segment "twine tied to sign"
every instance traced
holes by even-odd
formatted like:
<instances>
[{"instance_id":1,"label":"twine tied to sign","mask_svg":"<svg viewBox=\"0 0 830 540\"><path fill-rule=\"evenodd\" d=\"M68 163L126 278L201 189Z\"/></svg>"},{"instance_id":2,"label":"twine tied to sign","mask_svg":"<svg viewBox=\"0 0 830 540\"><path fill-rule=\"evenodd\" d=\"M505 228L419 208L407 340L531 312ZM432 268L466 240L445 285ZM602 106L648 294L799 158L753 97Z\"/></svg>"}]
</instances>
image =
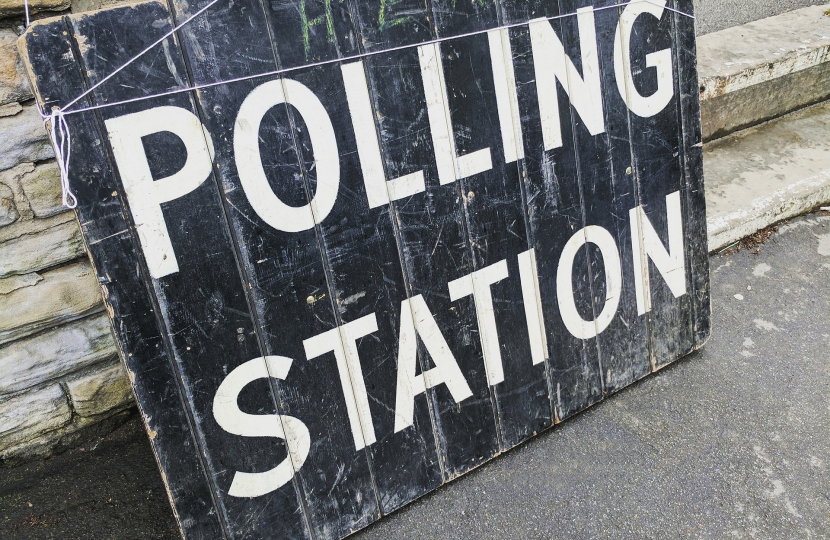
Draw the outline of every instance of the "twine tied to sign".
<instances>
[{"instance_id":1,"label":"twine tied to sign","mask_svg":"<svg viewBox=\"0 0 830 540\"><path fill-rule=\"evenodd\" d=\"M60 173L61 186L62 190L62 205L70 209L77 208L77 199L69 185L69 165L71 153L71 134L63 112L59 107L55 107L50 114L45 114L38 105L38 110L44 121L44 125L49 133L50 139L53 147ZM47 124L51 126L50 130Z\"/></svg>"},{"instance_id":2,"label":"twine tied to sign","mask_svg":"<svg viewBox=\"0 0 830 540\"><path fill-rule=\"evenodd\" d=\"M482 34L492 31L513 28L527 24L527 22L509 24L494 28L441 38L424 42L357 54L347 57L331 59L228 80L185 87L164 92L120 101L87 106L79 109L69 110L81 100L125 68L203 13L220 0L213 0L182 22L85 91L72 100L62 108L54 107L48 115L36 103L39 112L49 133L61 176L62 198L63 205L71 209L77 208L78 200L70 188L69 181L71 142L70 129L65 117L67 115L141 101L263 77L277 75L293 71L337 62L341 63L389 52ZM668 0L630 0L593 9L594 12L610 9L619 8L638 3L648 3L695 20L695 16L665 5ZM24 0L26 27L31 26L28 0ZM543 18L550 20L576 15L578 13L568 13Z\"/></svg>"}]
</instances>

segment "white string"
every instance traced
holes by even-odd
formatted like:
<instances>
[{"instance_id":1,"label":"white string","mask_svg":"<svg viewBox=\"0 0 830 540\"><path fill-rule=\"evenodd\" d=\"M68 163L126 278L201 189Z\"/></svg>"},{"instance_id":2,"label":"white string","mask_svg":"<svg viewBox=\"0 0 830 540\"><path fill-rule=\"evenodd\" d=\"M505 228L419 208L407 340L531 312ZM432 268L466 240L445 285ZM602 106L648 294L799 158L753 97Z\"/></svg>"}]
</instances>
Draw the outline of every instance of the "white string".
<instances>
[{"instance_id":1,"label":"white string","mask_svg":"<svg viewBox=\"0 0 830 540\"><path fill-rule=\"evenodd\" d=\"M60 169L63 194L63 204L69 208L76 208L77 201L69 186L69 159L71 151L70 144L71 139L70 132L65 116L152 99L265 77L273 76L304 69L336 63L342 63L382 54L484 34L493 31L508 29L528 25L527 21L422 42L322 61L216 82L184 87L155 94L113 102L87 106L79 109L68 110L82 99L204 12L220 0L213 0L105 77L72 100L62 108L55 107L50 114L46 115L38 108L44 121L51 123L50 137ZM599 11L618 8L637 3L649 3L689 18L695 19L694 15L675 9L655 0L628 0L630 1L596 8L592 11ZM576 15L576 13L568 13L543 18L553 20ZM29 26L28 0L23 0L26 11L27 27Z\"/></svg>"},{"instance_id":2,"label":"white string","mask_svg":"<svg viewBox=\"0 0 830 540\"><path fill-rule=\"evenodd\" d=\"M65 110L78 102L97 88L169 37L179 29L186 25L213 5L220 0L213 0L205 6L133 57L118 68L72 100L63 109L55 106L49 114L45 114L38 105L38 110L48 131L60 172L62 193L62 205L72 210L77 207L77 198L71 190L69 180L69 171L71 152L71 137L70 130L65 117ZM27 29L30 24L28 6L28 0L24 0L24 8L26 13ZM79 109L74 112L81 112L88 109ZM151 99L151 95L143 99Z\"/></svg>"},{"instance_id":3,"label":"white string","mask_svg":"<svg viewBox=\"0 0 830 540\"><path fill-rule=\"evenodd\" d=\"M213 0L206 5L177 26L175 26L168 32L111 73L82 93L63 107L64 110L69 108L83 98L99 87L142 56L186 25L220 0Z\"/></svg>"},{"instance_id":4,"label":"white string","mask_svg":"<svg viewBox=\"0 0 830 540\"><path fill-rule=\"evenodd\" d=\"M64 115L60 108L56 107L46 118L51 125L50 137L56 156L56 160L60 170L62 193L62 204L66 207L72 209L77 208L77 198L71 190L69 184L69 165L71 154L71 137L69 128Z\"/></svg>"}]
</instances>

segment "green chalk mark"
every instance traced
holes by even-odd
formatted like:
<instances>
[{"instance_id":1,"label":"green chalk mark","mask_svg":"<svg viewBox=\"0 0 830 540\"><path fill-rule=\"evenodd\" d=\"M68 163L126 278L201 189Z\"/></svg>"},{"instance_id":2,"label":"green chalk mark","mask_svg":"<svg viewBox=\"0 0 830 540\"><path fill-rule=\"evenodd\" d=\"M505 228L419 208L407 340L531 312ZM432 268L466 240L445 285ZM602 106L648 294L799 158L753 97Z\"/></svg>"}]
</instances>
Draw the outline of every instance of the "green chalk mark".
<instances>
[{"instance_id":1,"label":"green chalk mark","mask_svg":"<svg viewBox=\"0 0 830 540\"><path fill-rule=\"evenodd\" d=\"M330 43L335 43L335 32L333 22L333 16L331 6L331 0L323 0L325 13L313 19L308 19L306 11L306 4L305 0L300 0L300 12L303 42L306 59L308 59L310 51L310 29L325 22L327 38Z\"/></svg>"},{"instance_id":2,"label":"green chalk mark","mask_svg":"<svg viewBox=\"0 0 830 540\"><path fill-rule=\"evenodd\" d=\"M405 22L410 18L409 16L387 19L387 10L393 8L398 4L400 0L381 0L381 4L378 19L380 30L384 30Z\"/></svg>"}]
</instances>

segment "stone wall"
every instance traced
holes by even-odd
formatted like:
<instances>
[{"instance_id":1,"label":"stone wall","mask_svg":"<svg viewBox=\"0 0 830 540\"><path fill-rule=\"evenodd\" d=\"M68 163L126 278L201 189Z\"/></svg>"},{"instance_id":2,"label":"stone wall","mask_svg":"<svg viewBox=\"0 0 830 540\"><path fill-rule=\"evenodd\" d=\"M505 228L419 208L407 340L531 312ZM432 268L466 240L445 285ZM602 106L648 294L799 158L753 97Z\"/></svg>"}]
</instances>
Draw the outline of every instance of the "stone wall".
<instances>
[{"instance_id":1,"label":"stone wall","mask_svg":"<svg viewBox=\"0 0 830 540\"><path fill-rule=\"evenodd\" d=\"M42 120L35 108L32 93L17 52L16 40L24 28L23 0L0 0L0 465L12 465L68 448L114 427L125 418L134 401L114 343L97 280L85 252L80 230L74 213L62 207L59 174ZM99 0L32 0L29 7L39 17L53 16L62 10L83 11L103 6Z\"/></svg>"}]
</instances>

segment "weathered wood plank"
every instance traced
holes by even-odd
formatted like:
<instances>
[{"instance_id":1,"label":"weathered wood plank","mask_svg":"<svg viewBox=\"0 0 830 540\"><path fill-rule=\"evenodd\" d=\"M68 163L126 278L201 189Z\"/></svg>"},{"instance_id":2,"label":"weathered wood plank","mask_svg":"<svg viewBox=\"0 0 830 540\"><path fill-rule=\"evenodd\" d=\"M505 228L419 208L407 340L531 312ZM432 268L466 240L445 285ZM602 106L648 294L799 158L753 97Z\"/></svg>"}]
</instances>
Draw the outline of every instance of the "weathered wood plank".
<instances>
[{"instance_id":1,"label":"weathered wood plank","mask_svg":"<svg viewBox=\"0 0 830 540\"><path fill-rule=\"evenodd\" d=\"M519 102L524 131L527 202L534 249L536 253L542 303L550 357L550 384L558 421L566 418L602 398L602 384L598 350L595 342L575 336L567 326L578 316L591 321L593 309L590 287L588 262L584 250L578 251L570 264L560 265L560 254L574 235L585 235L582 230L585 226L584 205L577 169L573 131L566 85L552 76L551 66L544 63L552 57L549 48L551 34L561 35L560 19L536 21L536 44L527 26L511 29ZM556 3L527 6L506 4L508 24L522 20L528 9L535 9L534 16L555 17L560 13ZM557 281L572 285L573 302L557 293ZM569 314L562 315L561 308L564 301L572 306Z\"/></svg>"},{"instance_id":2,"label":"weathered wood plank","mask_svg":"<svg viewBox=\"0 0 830 540\"><path fill-rule=\"evenodd\" d=\"M521 256L529 251L527 220L524 212L517 156L518 133L512 110L506 127L501 126L499 115L507 112L497 104L490 39L497 40L499 58L511 58L513 52L505 51L504 34L494 35L482 34L442 43L442 58L448 89L448 106L454 134L454 145L460 160L477 152L491 165L486 171L459 179L468 237L467 242L475 274L467 283L458 282L458 290L470 285L455 302L468 302L476 311L478 334L488 381L495 399L502 451L508 449L551 425L553 418L543 356L533 357L531 339L525 308L520 264L525 264ZM511 161L507 161L502 132L508 128L513 138L509 153Z\"/></svg>"},{"instance_id":3,"label":"weathered wood plank","mask_svg":"<svg viewBox=\"0 0 830 540\"><path fill-rule=\"evenodd\" d=\"M265 361L256 337L218 189L209 162L190 172L205 175L206 180L187 195L166 203L163 210L172 249L162 260L147 261L160 318L164 321L167 344L175 360L197 428L202 434L215 492L224 509L230 535L266 539L275 530L288 539L308 537L297 494L290 483L255 499L240 494L258 492L254 481L242 487L238 474L272 470L288 457L287 447L273 430L248 433L244 425L235 427L243 433L231 433L238 420L219 420L215 395L228 374L251 361L257 362L265 375ZM81 65L90 84L95 84L174 26L165 4L147 3L69 20L79 49ZM144 55L92 93L99 104L187 87L187 73L177 42L170 38L165 45ZM154 178L165 180L205 150L204 139L185 149L177 138L153 135L141 140ZM169 115L178 110L169 128L187 121L196 110L188 94L177 94L98 110L103 123L154 107L177 107L161 110ZM239 412L261 415L275 413L275 400L264 377L260 377L239 395L228 417L239 418ZM141 180L124 176L135 174L128 156L114 150L113 156L120 178L120 192L128 192L129 184ZM135 198L129 207L139 227L148 227L149 216L137 214ZM165 261L174 256L178 271L165 275ZM142 28L149 23L158 32L154 35ZM193 287L193 283L211 283L211 288ZM111 141L116 124L107 125ZM211 238L210 242L196 241L200 238Z\"/></svg>"},{"instance_id":4,"label":"weathered wood plank","mask_svg":"<svg viewBox=\"0 0 830 540\"><path fill-rule=\"evenodd\" d=\"M133 229L125 217L121 201L111 175L111 166L94 112L65 117L72 133L85 135L72 137L72 188L78 200L77 214L101 284L121 353L137 397L140 411L147 427L152 447L161 468L172 504L183 533L187 538L204 539L227 538L224 511L214 500L210 479L200 458L205 442L194 428L186 397L180 386L152 306L150 292L136 276L136 268L142 265ZM26 63L34 79L38 102L45 112L64 105L85 91L86 87L71 47L67 25L62 18L50 22L36 23L26 34L27 46ZM83 107L91 104L88 99L83 99Z\"/></svg>"},{"instance_id":5,"label":"weathered wood plank","mask_svg":"<svg viewBox=\"0 0 830 540\"><path fill-rule=\"evenodd\" d=\"M616 44L616 28L622 8L606 9L616 3L612 1L594 3L584 0L559 0L562 13L583 13L561 19L562 42L577 71L569 76L570 95L588 95L590 99L583 101L583 112L572 105L570 109L576 140L578 172L582 186L586 224L601 227L610 234L617 248L617 258L611 248L602 253L595 244L589 244L590 271L597 336L594 340L600 351L601 375L605 394L612 393L650 373L648 319L638 315L636 300L637 281L642 287L642 277L634 273L630 225L628 210L638 205L638 187L631 166L630 125L626 106L617 88L614 76L614 51ZM591 94L593 88L598 94Z\"/></svg>"},{"instance_id":6,"label":"weathered wood plank","mask_svg":"<svg viewBox=\"0 0 830 540\"><path fill-rule=\"evenodd\" d=\"M689 275L686 269L685 245L681 199L683 186L682 141L678 87L678 73L671 53L674 39L673 13L653 3L628 4L620 19L630 21L630 32L621 29L623 55L629 52L630 64L623 66L630 115L634 173L639 186L642 212L635 213L642 243L640 249L644 288L638 303L638 312L648 314L650 331L652 369L658 369L692 350L694 344L692 310L689 293ZM655 254L664 254L662 272L655 266Z\"/></svg>"},{"instance_id":7,"label":"weathered wood plank","mask_svg":"<svg viewBox=\"0 0 830 540\"><path fill-rule=\"evenodd\" d=\"M706 234L706 218L699 94L696 66L696 53L694 19L688 16L694 13L693 1L677 0L673 6L679 13L673 13L675 29L674 53L678 74L683 137L684 172L685 186L684 200L685 234L686 238L704 238ZM690 292L694 313L695 349L700 348L709 339L711 328L711 301L710 296L708 246L700 242L689 242L687 249L687 270L692 279Z\"/></svg>"}]
</instances>

